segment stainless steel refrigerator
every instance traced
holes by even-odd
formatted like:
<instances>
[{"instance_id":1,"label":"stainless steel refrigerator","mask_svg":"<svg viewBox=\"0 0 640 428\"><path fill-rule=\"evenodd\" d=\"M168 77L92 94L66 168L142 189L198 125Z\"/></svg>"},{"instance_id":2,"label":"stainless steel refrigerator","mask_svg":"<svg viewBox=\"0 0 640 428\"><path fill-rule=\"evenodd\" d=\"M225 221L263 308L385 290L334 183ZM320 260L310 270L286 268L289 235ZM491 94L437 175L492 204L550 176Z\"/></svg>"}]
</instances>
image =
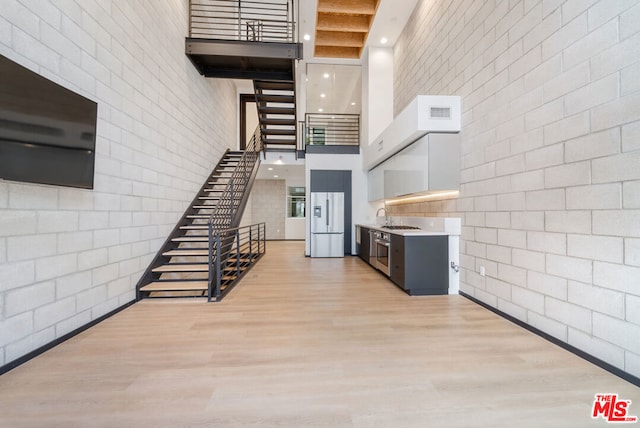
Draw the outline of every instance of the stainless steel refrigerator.
<instances>
[{"instance_id":1,"label":"stainless steel refrigerator","mask_svg":"<svg viewBox=\"0 0 640 428\"><path fill-rule=\"evenodd\" d=\"M311 257L344 257L344 193L340 192L311 192Z\"/></svg>"}]
</instances>

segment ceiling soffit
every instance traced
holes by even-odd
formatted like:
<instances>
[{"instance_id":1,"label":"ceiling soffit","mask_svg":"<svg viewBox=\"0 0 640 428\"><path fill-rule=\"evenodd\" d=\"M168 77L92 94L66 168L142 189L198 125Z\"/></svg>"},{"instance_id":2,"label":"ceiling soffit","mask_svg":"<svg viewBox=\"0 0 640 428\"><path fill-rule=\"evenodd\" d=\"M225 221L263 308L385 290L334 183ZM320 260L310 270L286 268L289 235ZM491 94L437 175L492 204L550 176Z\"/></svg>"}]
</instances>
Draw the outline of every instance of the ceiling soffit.
<instances>
[{"instance_id":1,"label":"ceiling soffit","mask_svg":"<svg viewBox=\"0 0 640 428\"><path fill-rule=\"evenodd\" d=\"M315 39L314 56L330 58L351 58L356 59L360 58L378 7L380 0L318 0Z\"/></svg>"}]
</instances>

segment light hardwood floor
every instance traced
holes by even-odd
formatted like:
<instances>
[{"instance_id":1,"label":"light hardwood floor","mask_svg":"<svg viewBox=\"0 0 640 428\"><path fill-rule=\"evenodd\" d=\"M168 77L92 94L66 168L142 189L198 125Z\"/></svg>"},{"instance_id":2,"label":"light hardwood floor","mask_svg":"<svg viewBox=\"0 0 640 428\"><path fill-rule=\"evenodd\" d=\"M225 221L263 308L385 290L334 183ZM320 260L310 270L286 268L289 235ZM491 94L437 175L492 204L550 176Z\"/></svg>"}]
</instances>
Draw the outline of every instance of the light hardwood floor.
<instances>
[{"instance_id":1,"label":"light hardwood floor","mask_svg":"<svg viewBox=\"0 0 640 428\"><path fill-rule=\"evenodd\" d=\"M305 259L303 243L269 242L267 254L220 304L189 300L143 301L0 377L0 427L317 427L567 427L608 426L604 421L589 418L595 393L615 393L633 401L630 414L640 416L640 389L516 326L460 296L409 297L356 257L341 259Z\"/></svg>"}]
</instances>

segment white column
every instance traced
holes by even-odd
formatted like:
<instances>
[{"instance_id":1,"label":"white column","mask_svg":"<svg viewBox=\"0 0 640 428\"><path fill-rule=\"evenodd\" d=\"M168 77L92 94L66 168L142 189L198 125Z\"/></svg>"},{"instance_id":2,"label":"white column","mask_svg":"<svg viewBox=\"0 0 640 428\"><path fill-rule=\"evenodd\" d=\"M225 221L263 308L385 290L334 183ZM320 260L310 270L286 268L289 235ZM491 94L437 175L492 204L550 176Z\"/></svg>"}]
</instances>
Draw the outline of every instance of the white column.
<instances>
[{"instance_id":1,"label":"white column","mask_svg":"<svg viewBox=\"0 0 640 428\"><path fill-rule=\"evenodd\" d=\"M369 145L393 120L393 66L393 48L368 47L363 55L362 82L363 87L362 104L362 145Z\"/></svg>"}]
</instances>

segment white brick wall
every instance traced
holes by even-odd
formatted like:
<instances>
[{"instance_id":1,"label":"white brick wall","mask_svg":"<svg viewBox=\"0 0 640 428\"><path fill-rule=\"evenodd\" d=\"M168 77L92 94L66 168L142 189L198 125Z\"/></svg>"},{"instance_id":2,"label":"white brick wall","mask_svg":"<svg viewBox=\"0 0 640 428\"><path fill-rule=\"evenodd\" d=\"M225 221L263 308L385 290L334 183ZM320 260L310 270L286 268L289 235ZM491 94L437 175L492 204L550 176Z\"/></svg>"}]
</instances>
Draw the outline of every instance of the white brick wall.
<instances>
[{"instance_id":1,"label":"white brick wall","mask_svg":"<svg viewBox=\"0 0 640 428\"><path fill-rule=\"evenodd\" d=\"M184 38L187 33L187 2L140 2L85 0L81 2L46 0L6 0L0 8L0 53L36 72L98 103L95 187L92 191L0 181L0 365L5 364L101 316L134 298L135 285L152 257L225 149L235 146L236 88L231 81L205 79L199 75L184 53Z\"/></svg>"},{"instance_id":2,"label":"white brick wall","mask_svg":"<svg viewBox=\"0 0 640 428\"><path fill-rule=\"evenodd\" d=\"M459 215L463 218L461 290L636 376L640 376L640 247L640 88L640 1L596 0L496 0L491 2L422 0L395 46L394 109L399 113L417 94L460 95L463 100L461 199L473 198L473 204L458 205L452 213L436 203L423 203L410 208L391 208L424 215ZM477 275L478 266L497 263L497 272L484 278ZM446 27L447 37L440 36Z\"/></svg>"},{"instance_id":3,"label":"white brick wall","mask_svg":"<svg viewBox=\"0 0 640 428\"><path fill-rule=\"evenodd\" d=\"M254 184L254 189L252 192L252 209L251 218L254 223L266 222L266 239L285 239L286 199L286 180L256 180Z\"/></svg>"}]
</instances>

